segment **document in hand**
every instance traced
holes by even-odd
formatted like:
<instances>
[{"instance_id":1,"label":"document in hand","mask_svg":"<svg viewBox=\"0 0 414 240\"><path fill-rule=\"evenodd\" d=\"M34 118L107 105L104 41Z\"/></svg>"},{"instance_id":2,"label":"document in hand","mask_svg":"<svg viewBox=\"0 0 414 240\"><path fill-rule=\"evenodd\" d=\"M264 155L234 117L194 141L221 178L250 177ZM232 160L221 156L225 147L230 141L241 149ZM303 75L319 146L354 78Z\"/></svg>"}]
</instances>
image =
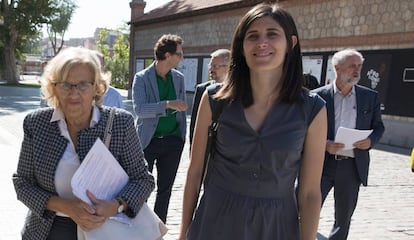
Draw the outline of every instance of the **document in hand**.
<instances>
[{"instance_id":1,"label":"document in hand","mask_svg":"<svg viewBox=\"0 0 414 240\"><path fill-rule=\"evenodd\" d=\"M343 150L349 150L354 148L353 144L358 141L362 140L366 138L371 134L373 130L362 130L347 128L343 127L339 127L337 133L335 137L335 142L339 143L343 143L345 146Z\"/></svg>"},{"instance_id":2,"label":"document in hand","mask_svg":"<svg viewBox=\"0 0 414 240\"><path fill-rule=\"evenodd\" d=\"M92 204L85 192L88 190L93 193L98 199L113 200L128 182L129 177L116 159L99 138L98 138L73 176L71 182L72 190L75 196L88 203ZM168 229L155 213L154 213L145 202L136 217L131 219L123 213L114 216L110 218L100 227L88 232L83 232L78 227L78 239L87 240L111 240L115 239L130 240L155 240L162 239L162 236L165 235Z\"/></svg>"},{"instance_id":3,"label":"document in hand","mask_svg":"<svg viewBox=\"0 0 414 240\"><path fill-rule=\"evenodd\" d=\"M92 203L86 194L87 189L91 192L99 199L111 200L115 198L116 196L128 182L129 178L125 171L100 139L98 138L73 176L71 182L72 190L75 195L83 201L91 205Z\"/></svg>"}]
</instances>

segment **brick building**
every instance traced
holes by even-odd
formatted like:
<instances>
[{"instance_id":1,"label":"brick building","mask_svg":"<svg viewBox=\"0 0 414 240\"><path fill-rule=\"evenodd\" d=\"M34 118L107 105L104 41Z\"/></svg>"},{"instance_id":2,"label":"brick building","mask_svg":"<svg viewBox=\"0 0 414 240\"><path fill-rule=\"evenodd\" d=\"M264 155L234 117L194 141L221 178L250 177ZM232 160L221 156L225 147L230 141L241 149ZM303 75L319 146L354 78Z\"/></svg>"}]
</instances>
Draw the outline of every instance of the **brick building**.
<instances>
[{"instance_id":1,"label":"brick building","mask_svg":"<svg viewBox=\"0 0 414 240\"><path fill-rule=\"evenodd\" d=\"M381 99L383 115L386 131L381 141L386 144L410 148L414 146L414 23L414 0L302 0L273 0L285 8L294 16L298 29L303 55L304 71L312 73L322 85L333 78L333 72L330 62L331 56L339 49L350 47L360 50L364 54L365 60L360 83L378 91ZM156 40L164 33L180 34L184 39L185 60L180 63L179 69L185 74L187 90L190 96L196 84L207 80L207 67L210 52L218 48L230 48L233 32L241 16L254 5L264 1L252 0L175 0L144 14L146 4L145 0L132 0L130 4L131 10L131 27L130 80L132 84L134 73L148 66L153 61L153 47Z\"/></svg>"}]
</instances>

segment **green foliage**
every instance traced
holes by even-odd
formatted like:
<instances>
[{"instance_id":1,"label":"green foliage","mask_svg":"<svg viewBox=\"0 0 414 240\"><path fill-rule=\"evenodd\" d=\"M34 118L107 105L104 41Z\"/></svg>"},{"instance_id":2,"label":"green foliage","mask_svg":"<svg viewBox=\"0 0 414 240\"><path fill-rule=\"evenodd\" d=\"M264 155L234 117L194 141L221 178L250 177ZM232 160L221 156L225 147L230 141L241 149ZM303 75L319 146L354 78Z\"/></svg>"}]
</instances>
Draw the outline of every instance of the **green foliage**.
<instances>
[{"instance_id":1,"label":"green foliage","mask_svg":"<svg viewBox=\"0 0 414 240\"><path fill-rule=\"evenodd\" d=\"M4 23L3 27L6 29L16 28L20 35L29 35L29 36L37 34L40 24L48 22L48 17L51 16L54 10L51 6L51 0L15 0L10 2L10 4L8 0L1 0L0 15L4 16Z\"/></svg>"},{"instance_id":2,"label":"green foliage","mask_svg":"<svg viewBox=\"0 0 414 240\"><path fill-rule=\"evenodd\" d=\"M99 52L100 52L104 55L104 59L105 63L109 61L110 59L109 45L107 44L106 39L108 38L109 30L107 29L103 29L99 32L98 37L97 45Z\"/></svg>"},{"instance_id":3,"label":"green foliage","mask_svg":"<svg viewBox=\"0 0 414 240\"><path fill-rule=\"evenodd\" d=\"M17 47L19 50L20 48L23 53L34 54L41 54L41 44L42 36L39 32L38 34L33 36L29 38L25 41L21 42L23 45Z\"/></svg>"},{"instance_id":4,"label":"green foliage","mask_svg":"<svg viewBox=\"0 0 414 240\"><path fill-rule=\"evenodd\" d=\"M112 78L111 85L117 88L126 89L128 88L129 78L129 44L128 33L126 33L120 28L115 31L118 36L113 46L109 46L107 39L108 39L109 32L107 29L103 29L99 34L99 38L97 42L98 50L104 55L105 67L106 70L112 72Z\"/></svg>"},{"instance_id":5,"label":"green foliage","mask_svg":"<svg viewBox=\"0 0 414 240\"><path fill-rule=\"evenodd\" d=\"M47 23L55 10L52 6L52 0L0 0L0 15L2 20L2 24L0 24L0 67L4 77L7 81L14 82L18 81L16 62L23 57L22 53L25 47L27 47L29 41L38 34L41 25Z\"/></svg>"},{"instance_id":6,"label":"green foliage","mask_svg":"<svg viewBox=\"0 0 414 240\"><path fill-rule=\"evenodd\" d=\"M54 12L46 24L48 35L54 51L55 56L60 51L64 43L64 36L67 29L70 23L73 14L77 6L76 2L73 0L61 0L52 2L52 6L54 10Z\"/></svg>"}]
</instances>

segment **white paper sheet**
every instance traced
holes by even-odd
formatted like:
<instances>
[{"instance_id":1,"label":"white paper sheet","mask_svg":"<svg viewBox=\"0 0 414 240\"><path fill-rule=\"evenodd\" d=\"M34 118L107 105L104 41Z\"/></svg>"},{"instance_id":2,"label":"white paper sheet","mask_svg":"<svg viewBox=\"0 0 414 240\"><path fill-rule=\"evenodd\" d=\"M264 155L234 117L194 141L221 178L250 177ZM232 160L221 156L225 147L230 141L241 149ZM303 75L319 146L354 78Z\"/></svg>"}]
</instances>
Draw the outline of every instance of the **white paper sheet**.
<instances>
[{"instance_id":1,"label":"white paper sheet","mask_svg":"<svg viewBox=\"0 0 414 240\"><path fill-rule=\"evenodd\" d=\"M358 141L365 139L371 134L373 130L364 130L352 129L343 127L339 127L335 138L335 142L339 143L343 143L345 146L343 150L350 150L354 148L353 144Z\"/></svg>"},{"instance_id":2,"label":"white paper sheet","mask_svg":"<svg viewBox=\"0 0 414 240\"><path fill-rule=\"evenodd\" d=\"M339 127L335 138L335 142L345 144L345 146L343 150L337 152L338 155L341 155L350 157L354 157L354 155L353 151L354 147L353 144L358 141L362 140L366 138L371 134L373 130L364 130L352 129L343 127Z\"/></svg>"},{"instance_id":3,"label":"white paper sheet","mask_svg":"<svg viewBox=\"0 0 414 240\"><path fill-rule=\"evenodd\" d=\"M99 199L111 200L115 198L116 196L128 182L129 178L128 176L119 163L99 138L98 138L73 176L71 182L72 190L75 196L88 203L92 204L86 193L87 189L91 192Z\"/></svg>"},{"instance_id":4,"label":"white paper sheet","mask_svg":"<svg viewBox=\"0 0 414 240\"><path fill-rule=\"evenodd\" d=\"M116 159L99 138L98 138L75 173L71 180L72 190L75 196L88 203L92 204L86 193L87 189L99 199L111 200L115 198L116 196L129 181L129 177ZM131 219L123 213L112 216L100 227L91 231L85 232L78 227L78 238L90 240L115 239L112 235L121 236L127 230L129 236L133 235L133 239L161 239L166 233L168 229L166 227L154 212L145 203L135 218ZM115 222L120 222L125 224L118 224ZM127 239L124 236L119 239Z\"/></svg>"}]
</instances>

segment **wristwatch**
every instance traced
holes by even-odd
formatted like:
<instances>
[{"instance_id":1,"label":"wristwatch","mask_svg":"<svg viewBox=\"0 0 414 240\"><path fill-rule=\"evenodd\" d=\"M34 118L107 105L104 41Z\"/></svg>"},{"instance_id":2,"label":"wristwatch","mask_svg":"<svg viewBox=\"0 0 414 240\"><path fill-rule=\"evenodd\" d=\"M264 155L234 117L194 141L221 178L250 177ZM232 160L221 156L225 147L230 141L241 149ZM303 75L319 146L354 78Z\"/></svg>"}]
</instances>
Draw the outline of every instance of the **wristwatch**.
<instances>
[{"instance_id":1,"label":"wristwatch","mask_svg":"<svg viewBox=\"0 0 414 240\"><path fill-rule=\"evenodd\" d=\"M122 198L116 198L117 201L119 205L117 211L118 213L122 213L124 211L124 207L123 202L121 199Z\"/></svg>"}]
</instances>

